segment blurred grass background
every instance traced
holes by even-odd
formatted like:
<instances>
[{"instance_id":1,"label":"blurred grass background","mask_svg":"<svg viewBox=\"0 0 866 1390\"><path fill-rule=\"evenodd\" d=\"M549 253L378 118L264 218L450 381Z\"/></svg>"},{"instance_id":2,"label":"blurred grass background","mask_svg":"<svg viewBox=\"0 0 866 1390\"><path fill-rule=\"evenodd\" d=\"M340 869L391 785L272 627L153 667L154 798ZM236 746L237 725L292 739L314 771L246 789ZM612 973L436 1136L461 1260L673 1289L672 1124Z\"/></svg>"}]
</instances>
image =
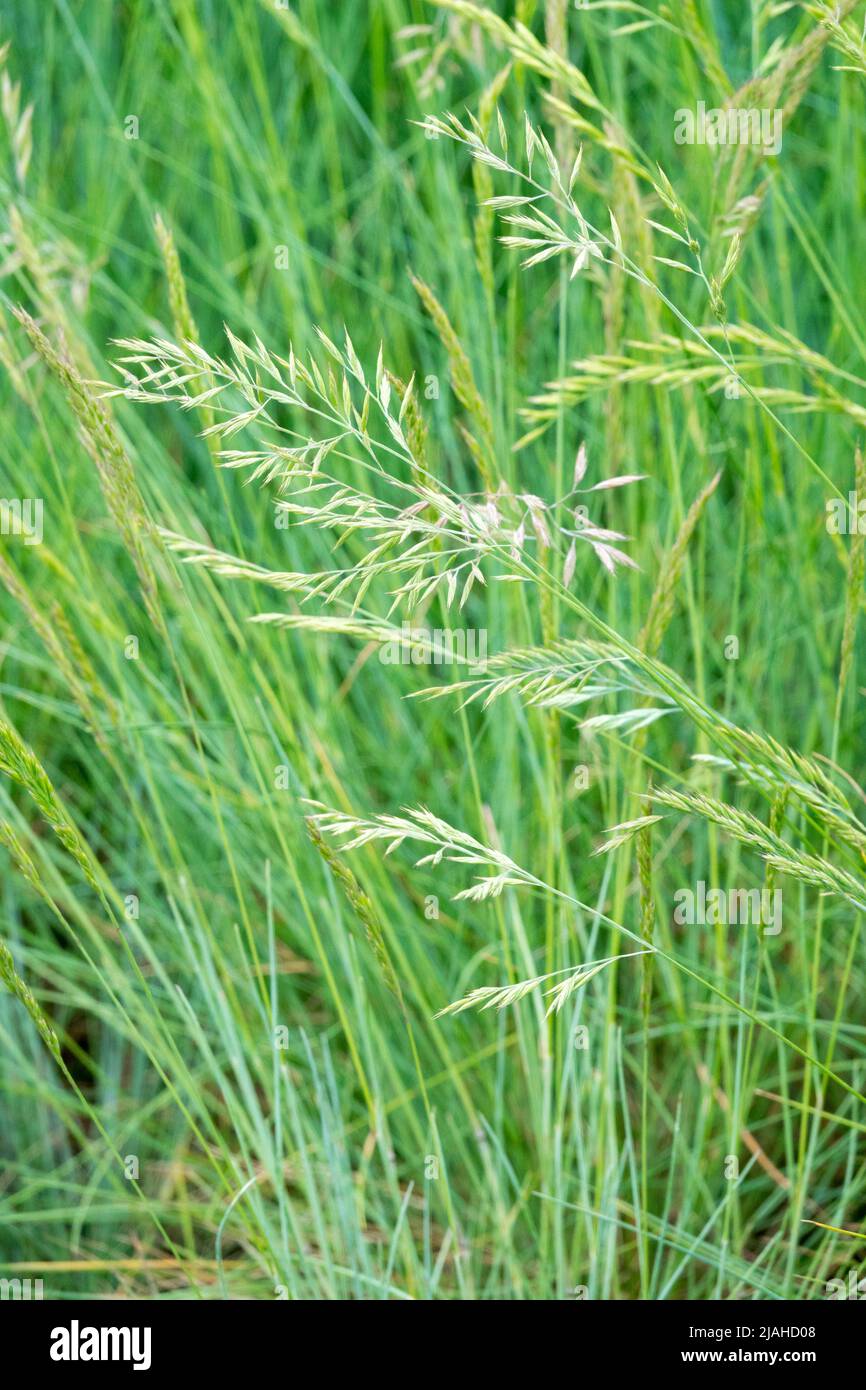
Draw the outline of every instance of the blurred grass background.
<instances>
[{"instance_id":1,"label":"blurred grass background","mask_svg":"<svg viewBox=\"0 0 866 1390\"><path fill-rule=\"evenodd\" d=\"M350 903L305 834L301 796L364 814L423 804L544 876L546 864L581 897L637 930L638 894L629 860L590 859L604 828L639 813L646 772L689 780L702 739L677 718L655 725L643 749L502 700L488 711L402 698L432 681L418 667L385 666L362 643L249 626L247 617L282 600L166 561L159 573L166 635L155 631L65 400L9 312L22 303L90 377L111 380L112 338L175 335L155 216L173 233L201 343L223 353L223 324L282 353L311 349L314 324L339 339L344 323L370 372L383 341L389 368L405 382L414 372L436 469L463 493L479 489L441 341L411 284L409 269L430 285L453 322L491 412L501 476L549 500L582 439L596 477L640 471L648 480L607 502L606 523L629 532L639 573L578 572L579 596L631 638L640 630L661 564L690 503L719 468L724 476L695 535L662 655L718 711L806 752L832 753L859 783L863 758L862 690L852 680L834 733L846 556L824 527L828 487L766 412L698 382L607 385L558 412L554 429L515 453L527 400L574 361L683 333L651 297L614 277L564 280L554 265L524 273L477 214L474 174L463 151L413 125L429 112L474 110L498 75L501 116L516 145L526 110L554 136L546 83L466 12L417 0L73 3L6 0L0 42L11 39L0 141L2 345L0 494L44 499L44 544L3 537L3 556L27 590L2 594L1 712L38 755L116 895L114 918L15 786L3 780L0 808L35 864L41 894L0 849L1 934L57 1032L76 1093L14 997L0 997L0 1276L42 1276L47 1297L137 1297L814 1298L855 1263L857 1241L804 1222L857 1228L864 1216L863 1106L811 1075L799 1056L689 981L657 967L645 1032L636 962L594 978L550 1026L534 1004L433 1022L433 1012L472 988L606 955L610 930L597 918L507 895L496 904L452 903L466 877L363 850L351 862L383 925L406 1007L390 993ZM756 352L750 381L812 398L784 423L842 494L852 488L866 336L859 240L864 194L864 77L822 43L774 160L756 159L737 193L763 199L727 297L729 317L810 346L846 377ZM723 101L751 77L775 40L791 50L822 30L807 7L678 0L646 11L501 2L488 8L542 37L565 18L569 56L649 164L661 164L719 270L730 188L718 151L674 144L674 111ZM664 941L770 1023L860 1089L865 1078L864 960L854 911L828 904L819 937L817 894L786 881L784 933L763 947L747 929L673 928L673 890L694 882L760 885L763 865L703 826L668 819L655 843L655 898ZM215 467L198 416L117 400L111 406L155 522L275 570L327 565L327 537L276 525L268 494ZM651 188L608 145L587 135L582 176L598 223L612 207L630 247L661 212ZM538 616L503 585L472 594L463 621L488 630L491 650L540 640ZM103 735L95 740L44 627L48 626L94 693ZM664 270L666 292L696 324L710 321L702 285Z\"/></svg>"}]
</instances>

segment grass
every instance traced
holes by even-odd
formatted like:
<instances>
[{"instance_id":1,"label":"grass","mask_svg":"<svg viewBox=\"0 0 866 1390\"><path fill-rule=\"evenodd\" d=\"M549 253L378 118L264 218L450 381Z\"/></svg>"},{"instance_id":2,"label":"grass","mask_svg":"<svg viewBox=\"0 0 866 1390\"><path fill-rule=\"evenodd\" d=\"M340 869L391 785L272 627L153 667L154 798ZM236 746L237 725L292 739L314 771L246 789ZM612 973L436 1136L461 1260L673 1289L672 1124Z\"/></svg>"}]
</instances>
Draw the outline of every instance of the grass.
<instances>
[{"instance_id":1,"label":"grass","mask_svg":"<svg viewBox=\"0 0 866 1390\"><path fill-rule=\"evenodd\" d=\"M0 144L2 498L42 500L42 543L5 524L0 553L0 981L0 1278L42 1277L47 1298L821 1299L856 1263L866 1204L866 986L862 676L864 546L855 506L862 497L866 321L857 233L865 186L863 6L670 3L666 8L425 0L95 4L11 2L5 19ZM782 150L675 142L676 112L700 103L783 112ZM781 892L782 925L678 918L678 895L702 885L730 893ZM488 660L430 661L447 634L484 636Z\"/></svg>"}]
</instances>

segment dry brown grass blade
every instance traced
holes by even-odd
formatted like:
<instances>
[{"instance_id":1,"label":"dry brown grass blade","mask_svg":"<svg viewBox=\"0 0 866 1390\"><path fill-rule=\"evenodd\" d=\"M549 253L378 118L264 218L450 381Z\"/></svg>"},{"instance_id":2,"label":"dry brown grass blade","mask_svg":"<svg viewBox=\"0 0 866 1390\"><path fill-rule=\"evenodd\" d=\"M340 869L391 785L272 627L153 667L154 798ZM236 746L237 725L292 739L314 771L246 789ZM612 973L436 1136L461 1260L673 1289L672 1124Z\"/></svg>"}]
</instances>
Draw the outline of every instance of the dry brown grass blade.
<instances>
[{"instance_id":1,"label":"dry brown grass blade","mask_svg":"<svg viewBox=\"0 0 866 1390\"><path fill-rule=\"evenodd\" d=\"M746 1127L741 1127L739 1133L743 1143L769 1177L783 1190L788 1191L791 1185L790 1181L769 1158L753 1134ZM728 1115L731 1110L730 1102L724 1091L714 1082L705 1064L700 1062L695 1065L697 1073L703 1085L712 1091L719 1106Z\"/></svg>"}]
</instances>

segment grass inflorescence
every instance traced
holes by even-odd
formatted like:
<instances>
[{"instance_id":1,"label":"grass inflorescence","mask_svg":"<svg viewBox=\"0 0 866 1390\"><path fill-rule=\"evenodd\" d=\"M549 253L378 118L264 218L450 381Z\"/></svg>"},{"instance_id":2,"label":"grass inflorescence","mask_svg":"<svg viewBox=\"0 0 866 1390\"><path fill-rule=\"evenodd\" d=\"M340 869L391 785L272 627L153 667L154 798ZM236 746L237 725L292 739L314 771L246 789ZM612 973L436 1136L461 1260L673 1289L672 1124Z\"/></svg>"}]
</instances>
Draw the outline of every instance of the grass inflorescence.
<instances>
[{"instance_id":1,"label":"grass inflorescence","mask_svg":"<svg viewBox=\"0 0 866 1390\"><path fill-rule=\"evenodd\" d=\"M815 1299L846 1274L866 1208L865 797L862 785L866 322L855 236L862 201L866 66L858 5L566 5L557 0L179 5L172 21L148 4L36 7L14 0L0 52L0 324L2 681L0 685L0 1153L0 1273L39 1268L53 1297ZM678 142L676 116L696 108L778 114L783 139ZM676 909L683 897L738 906L686 921Z\"/></svg>"}]
</instances>

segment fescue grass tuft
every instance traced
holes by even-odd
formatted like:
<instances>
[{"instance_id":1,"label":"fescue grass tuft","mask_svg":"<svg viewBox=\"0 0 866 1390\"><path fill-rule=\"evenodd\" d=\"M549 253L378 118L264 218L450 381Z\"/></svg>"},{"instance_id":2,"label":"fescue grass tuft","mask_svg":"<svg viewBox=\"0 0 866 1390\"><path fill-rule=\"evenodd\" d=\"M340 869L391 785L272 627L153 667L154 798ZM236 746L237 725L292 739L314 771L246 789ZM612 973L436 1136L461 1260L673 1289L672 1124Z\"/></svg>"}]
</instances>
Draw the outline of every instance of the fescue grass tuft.
<instances>
[{"instance_id":1,"label":"fescue grass tuft","mask_svg":"<svg viewBox=\"0 0 866 1390\"><path fill-rule=\"evenodd\" d=\"M0 49L0 408L4 429L0 514L0 983L0 1273L40 1271L47 1297L338 1299L819 1299L855 1265L866 1205L866 1029L863 1022L866 813L862 784L866 305L859 287L866 70L860 6L622 5L451 0L276 4L35 6L12 0ZM782 147L676 142L678 110L781 111ZM781 894L781 916L681 920L676 905L699 888L743 905Z\"/></svg>"}]
</instances>

